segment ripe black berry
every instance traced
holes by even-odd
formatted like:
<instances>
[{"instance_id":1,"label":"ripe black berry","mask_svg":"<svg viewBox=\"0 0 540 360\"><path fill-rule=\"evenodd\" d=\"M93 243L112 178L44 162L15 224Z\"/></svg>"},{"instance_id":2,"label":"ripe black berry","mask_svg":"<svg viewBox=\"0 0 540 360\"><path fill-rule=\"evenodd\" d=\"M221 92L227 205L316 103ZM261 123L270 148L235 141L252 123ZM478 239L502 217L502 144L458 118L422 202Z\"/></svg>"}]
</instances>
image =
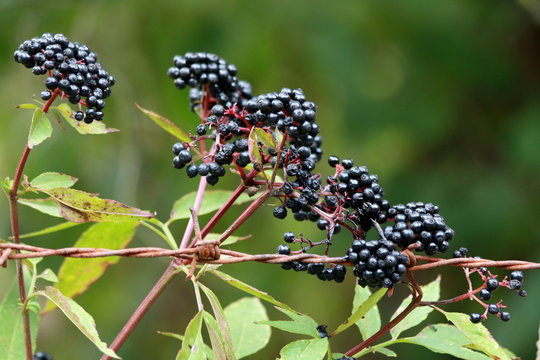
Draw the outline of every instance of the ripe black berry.
<instances>
[{"instance_id":1,"label":"ripe black berry","mask_svg":"<svg viewBox=\"0 0 540 360\"><path fill-rule=\"evenodd\" d=\"M331 156L328 158L328 162L331 167L335 167L338 163L339 165L339 158L336 156Z\"/></svg>"},{"instance_id":2,"label":"ripe black berry","mask_svg":"<svg viewBox=\"0 0 540 360\"><path fill-rule=\"evenodd\" d=\"M288 255L290 254L290 250L289 246L285 245L279 245L277 249L277 253L283 255Z\"/></svg>"},{"instance_id":3,"label":"ripe black berry","mask_svg":"<svg viewBox=\"0 0 540 360\"><path fill-rule=\"evenodd\" d=\"M480 299L481 299L485 301L491 299L492 295L491 291L490 291L487 289L482 289L479 294Z\"/></svg>"},{"instance_id":4,"label":"ripe black berry","mask_svg":"<svg viewBox=\"0 0 540 360\"><path fill-rule=\"evenodd\" d=\"M486 286L488 290L492 291L498 288L499 284L498 280L493 278L489 279L488 279L486 283Z\"/></svg>"},{"instance_id":5,"label":"ripe black berry","mask_svg":"<svg viewBox=\"0 0 540 360\"><path fill-rule=\"evenodd\" d=\"M479 323L481 320L481 315L477 313L471 313L470 316L470 321L473 323Z\"/></svg>"},{"instance_id":6,"label":"ripe black berry","mask_svg":"<svg viewBox=\"0 0 540 360\"><path fill-rule=\"evenodd\" d=\"M516 280L522 282L524 278L524 275L522 271L513 271L510 275L510 279L512 280Z\"/></svg>"},{"instance_id":7,"label":"ripe black berry","mask_svg":"<svg viewBox=\"0 0 540 360\"><path fill-rule=\"evenodd\" d=\"M288 243L292 243L295 239L295 234L292 232L285 232L283 236L284 241Z\"/></svg>"},{"instance_id":8,"label":"ripe black berry","mask_svg":"<svg viewBox=\"0 0 540 360\"><path fill-rule=\"evenodd\" d=\"M488 312L491 314L497 314L499 311L499 306L495 304L490 304L488 307Z\"/></svg>"},{"instance_id":9,"label":"ripe black berry","mask_svg":"<svg viewBox=\"0 0 540 360\"><path fill-rule=\"evenodd\" d=\"M193 164L192 164L187 167L186 168L186 173L189 178L193 178L193 177L197 176L198 172L198 168L197 165Z\"/></svg>"},{"instance_id":10,"label":"ripe black berry","mask_svg":"<svg viewBox=\"0 0 540 360\"><path fill-rule=\"evenodd\" d=\"M279 219L284 219L287 215L287 210L285 207L281 206L278 206L274 208L273 212L273 216Z\"/></svg>"},{"instance_id":11,"label":"ripe black berry","mask_svg":"<svg viewBox=\"0 0 540 360\"><path fill-rule=\"evenodd\" d=\"M53 357L49 354L44 352L38 351L40 352L36 352L33 357L33 360L53 360Z\"/></svg>"},{"instance_id":12,"label":"ripe black berry","mask_svg":"<svg viewBox=\"0 0 540 360\"><path fill-rule=\"evenodd\" d=\"M510 313L505 311L504 311L500 313L500 317L502 321L509 321L510 319Z\"/></svg>"}]
</instances>

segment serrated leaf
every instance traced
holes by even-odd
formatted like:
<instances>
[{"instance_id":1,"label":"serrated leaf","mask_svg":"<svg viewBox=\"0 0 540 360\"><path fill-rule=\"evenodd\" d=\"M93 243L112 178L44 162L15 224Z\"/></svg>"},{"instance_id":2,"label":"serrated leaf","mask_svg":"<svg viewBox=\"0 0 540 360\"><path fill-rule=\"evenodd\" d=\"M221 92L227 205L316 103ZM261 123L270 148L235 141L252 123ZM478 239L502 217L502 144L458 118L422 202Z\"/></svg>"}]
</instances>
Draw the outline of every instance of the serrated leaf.
<instances>
[{"instance_id":1,"label":"serrated leaf","mask_svg":"<svg viewBox=\"0 0 540 360\"><path fill-rule=\"evenodd\" d=\"M181 348L176 357L177 360L184 360L191 359L194 352L195 354L199 351L202 352L202 348L200 349L194 346L198 336L199 338L201 334L202 316L202 311L199 311L195 316L189 323L187 327L185 332L184 337Z\"/></svg>"},{"instance_id":2,"label":"serrated leaf","mask_svg":"<svg viewBox=\"0 0 540 360\"><path fill-rule=\"evenodd\" d=\"M234 352L238 359L242 358L255 353L265 347L269 342L271 331L269 326L258 324L255 322L268 320L266 310L259 299L254 297L244 297L230 304L224 309L224 313L230 328Z\"/></svg>"},{"instance_id":3,"label":"serrated leaf","mask_svg":"<svg viewBox=\"0 0 540 360\"><path fill-rule=\"evenodd\" d=\"M90 258L86 259L70 258L66 258L63 262L58 273L58 282L55 287L66 296L72 298L87 290L89 286L99 279L104 273L107 267L118 262L121 257L104 257L100 258ZM74 246L81 248L97 248L120 249L125 248L133 238L138 222L123 222L119 223L97 223L88 228L80 237L77 241ZM44 311L48 311L54 308L54 304L49 302Z\"/></svg>"},{"instance_id":4,"label":"serrated leaf","mask_svg":"<svg viewBox=\"0 0 540 360\"><path fill-rule=\"evenodd\" d=\"M51 286L47 286L44 291L39 291L34 294L43 296L55 303L55 304L82 333L84 335L101 351L111 357L118 359L120 359L115 352L107 347L107 344L100 339L96 327L95 322L91 315L85 311L82 307L73 300L65 296L57 289Z\"/></svg>"},{"instance_id":5,"label":"serrated leaf","mask_svg":"<svg viewBox=\"0 0 540 360\"><path fill-rule=\"evenodd\" d=\"M336 330L332 332L330 336L334 336L338 334L354 324L358 321L370 310L371 310L386 293L388 289L384 288L381 288L369 296L366 301L365 301L350 315Z\"/></svg>"},{"instance_id":6,"label":"serrated leaf","mask_svg":"<svg viewBox=\"0 0 540 360\"><path fill-rule=\"evenodd\" d=\"M159 126L166 131L175 137L183 142L190 142L191 140L186 132L185 132L175 124L169 120L162 116L152 111L144 109L139 104L135 104L137 108L141 111L151 119Z\"/></svg>"},{"instance_id":7,"label":"serrated leaf","mask_svg":"<svg viewBox=\"0 0 540 360\"><path fill-rule=\"evenodd\" d=\"M113 222L139 220L142 218L153 218L154 214L135 208L126 205L117 201L108 199L103 199L93 194L87 193L79 190L67 188L56 188L51 190L37 189L47 194L53 198L57 204L61 215L67 220L74 222L80 223L92 221L99 222Z\"/></svg>"},{"instance_id":8,"label":"serrated leaf","mask_svg":"<svg viewBox=\"0 0 540 360\"><path fill-rule=\"evenodd\" d=\"M30 187L38 188L44 190L48 190L56 188L68 188L72 186L76 183L78 179L72 176L65 174L54 172L46 172L39 175L30 182Z\"/></svg>"},{"instance_id":9,"label":"serrated leaf","mask_svg":"<svg viewBox=\"0 0 540 360\"><path fill-rule=\"evenodd\" d=\"M64 222L59 224L48 227L37 231L21 235L20 234L20 239L29 238L48 234L52 233L73 227L81 224L79 223L68 222ZM60 215L56 204L57 203L52 200L52 206L54 206L56 211L58 211L58 215L60 218Z\"/></svg>"},{"instance_id":10,"label":"serrated leaf","mask_svg":"<svg viewBox=\"0 0 540 360\"><path fill-rule=\"evenodd\" d=\"M362 317L356 321L356 324L359 329L362 336L364 340L368 338L380 329L381 321L379 312L377 304ZM356 284L355 291L355 295L353 301L353 306L352 313L356 312L363 303L370 297L372 293L367 287L362 287Z\"/></svg>"},{"instance_id":11,"label":"serrated leaf","mask_svg":"<svg viewBox=\"0 0 540 360\"><path fill-rule=\"evenodd\" d=\"M215 318L208 312L204 311L203 315L203 319L205 323L210 339L212 346L212 354L216 360L227 360L225 349L224 339L220 336L220 332L219 327Z\"/></svg>"},{"instance_id":12,"label":"serrated leaf","mask_svg":"<svg viewBox=\"0 0 540 360\"><path fill-rule=\"evenodd\" d=\"M304 314L300 314L296 312L285 309L284 308L276 307L276 309L288 316L292 321L260 321L257 323L262 324L269 325L278 329L289 332L293 333L306 335L318 338L320 337L318 332L316 329L318 325L316 321L310 317Z\"/></svg>"},{"instance_id":13,"label":"serrated leaf","mask_svg":"<svg viewBox=\"0 0 540 360\"><path fill-rule=\"evenodd\" d=\"M46 114L40 108L36 108L34 112L30 129L27 144L30 149L34 148L52 135L52 127L50 122Z\"/></svg>"},{"instance_id":14,"label":"serrated leaf","mask_svg":"<svg viewBox=\"0 0 540 360\"><path fill-rule=\"evenodd\" d=\"M255 296L261 299L279 307L279 308L286 309L293 312L300 314L284 303L277 300L267 293L260 290L225 273L216 270L210 272L230 285L242 291Z\"/></svg>"},{"instance_id":15,"label":"serrated leaf","mask_svg":"<svg viewBox=\"0 0 540 360\"><path fill-rule=\"evenodd\" d=\"M433 308L428 306L416 307L411 313L410 313L390 331L392 338L394 339L398 338L401 333L406 330L415 327L424 321L433 310ZM440 297L440 286L441 278L439 275L434 281L422 287L423 293L422 301L437 301ZM392 319L396 317L400 313L411 303L412 296L406 297L393 315Z\"/></svg>"},{"instance_id":16,"label":"serrated leaf","mask_svg":"<svg viewBox=\"0 0 540 360\"><path fill-rule=\"evenodd\" d=\"M415 344L425 347L432 351L437 353L448 354L460 359L473 360L489 360L490 357L478 352L469 349L464 346L470 343L469 339L456 327L448 324L435 324L425 328L417 335L413 337L399 339L395 342Z\"/></svg>"},{"instance_id":17,"label":"serrated leaf","mask_svg":"<svg viewBox=\"0 0 540 360\"><path fill-rule=\"evenodd\" d=\"M0 359L5 360L15 360L26 359L26 353L24 339L23 324L21 312L21 305L19 296L17 279L14 279L11 285L7 291L0 305ZM29 313L30 320L31 338L35 350L37 331L39 327L40 318L37 312L31 311ZM24 277L28 295L28 288L31 282L31 275L29 270L23 266ZM36 301L30 298L28 308L37 308L39 313L40 304Z\"/></svg>"},{"instance_id":18,"label":"serrated leaf","mask_svg":"<svg viewBox=\"0 0 540 360\"><path fill-rule=\"evenodd\" d=\"M54 283L58 282L58 278L57 276L51 269L47 268L36 277Z\"/></svg>"},{"instance_id":19,"label":"serrated leaf","mask_svg":"<svg viewBox=\"0 0 540 360\"><path fill-rule=\"evenodd\" d=\"M231 191L213 190L206 191L200 208L198 214L199 216L211 213L218 210L229 199L233 192ZM192 192L183 196L174 203L169 221L192 218L189 208L193 206L196 196L196 192ZM242 193L235 202L234 205L238 205L250 201L250 197L245 193Z\"/></svg>"},{"instance_id":20,"label":"serrated leaf","mask_svg":"<svg viewBox=\"0 0 540 360\"><path fill-rule=\"evenodd\" d=\"M285 346L280 352L280 360L318 360L323 359L327 351L328 347L328 340L325 338L321 339L303 340L295 341Z\"/></svg>"},{"instance_id":21,"label":"serrated leaf","mask_svg":"<svg viewBox=\"0 0 540 360\"><path fill-rule=\"evenodd\" d=\"M446 312L438 308L436 309L444 314L447 319L454 324L456 328L462 332L464 336L468 338L470 342L487 354L492 356L496 356L501 360L511 360L510 357L492 336L488 329L482 324L475 324L471 323L468 315L462 313Z\"/></svg>"},{"instance_id":22,"label":"serrated leaf","mask_svg":"<svg viewBox=\"0 0 540 360\"><path fill-rule=\"evenodd\" d=\"M64 103L50 109L56 110L66 121L70 125L80 134L85 135L93 135L106 134L119 131L118 129L112 128L107 127L102 121L93 121L92 123L88 124L83 121L79 121L75 120L73 116L74 112L67 104Z\"/></svg>"},{"instance_id":23,"label":"serrated leaf","mask_svg":"<svg viewBox=\"0 0 540 360\"><path fill-rule=\"evenodd\" d=\"M254 130L256 134L256 136L259 142L260 142L269 148L274 148L275 150L277 146L275 140L272 135L263 129L262 128L254 127Z\"/></svg>"},{"instance_id":24,"label":"serrated leaf","mask_svg":"<svg viewBox=\"0 0 540 360\"><path fill-rule=\"evenodd\" d=\"M251 162L253 163L260 164L262 163L262 156L259 149L257 136L255 131L253 130L257 129L254 127L251 131L248 138L248 150Z\"/></svg>"},{"instance_id":25,"label":"serrated leaf","mask_svg":"<svg viewBox=\"0 0 540 360\"><path fill-rule=\"evenodd\" d=\"M232 342L232 338L229 326L226 320L223 309L217 297L210 289L199 282L198 284L205 294L209 301L211 305L223 342L224 349L227 360L235 360L236 358Z\"/></svg>"},{"instance_id":26,"label":"serrated leaf","mask_svg":"<svg viewBox=\"0 0 540 360\"><path fill-rule=\"evenodd\" d=\"M21 204L32 208L48 215L55 217L62 217L59 209L57 204L54 200L50 198L46 199L30 199L20 198L16 201Z\"/></svg>"}]
</instances>

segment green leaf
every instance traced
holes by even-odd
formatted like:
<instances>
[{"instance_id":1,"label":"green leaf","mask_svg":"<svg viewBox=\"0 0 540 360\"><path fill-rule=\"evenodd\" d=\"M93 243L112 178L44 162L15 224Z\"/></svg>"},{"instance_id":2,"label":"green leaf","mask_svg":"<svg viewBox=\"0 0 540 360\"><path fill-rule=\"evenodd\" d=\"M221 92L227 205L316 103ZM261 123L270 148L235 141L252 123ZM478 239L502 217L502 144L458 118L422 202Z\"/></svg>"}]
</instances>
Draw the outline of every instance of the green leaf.
<instances>
[{"instance_id":1,"label":"green leaf","mask_svg":"<svg viewBox=\"0 0 540 360\"><path fill-rule=\"evenodd\" d=\"M425 347L432 351L437 353L448 354L460 359L473 360L488 360L490 357L475 351L469 349L465 347L470 343L469 339L456 327L448 324L435 324L425 328L417 335L413 337L399 339L395 342L415 344Z\"/></svg>"},{"instance_id":2,"label":"green leaf","mask_svg":"<svg viewBox=\"0 0 540 360\"><path fill-rule=\"evenodd\" d=\"M284 303L277 300L267 293L262 291L227 274L214 269L211 273L215 275L219 278L224 281L228 284L242 291L255 296L261 299L279 307L279 308L286 309L292 312L299 313Z\"/></svg>"},{"instance_id":3,"label":"green leaf","mask_svg":"<svg viewBox=\"0 0 540 360\"><path fill-rule=\"evenodd\" d=\"M38 145L48 138L52 135L52 127L50 122L46 114L40 109L36 108L34 112L30 129L28 139L27 146L31 149Z\"/></svg>"},{"instance_id":4,"label":"green leaf","mask_svg":"<svg viewBox=\"0 0 540 360\"><path fill-rule=\"evenodd\" d=\"M221 336L223 340L224 349L226 356L227 360L235 360L236 358L232 342L232 338L229 326L226 320L223 309L217 297L210 289L199 282L198 284L205 294L209 301L211 305Z\"/></svg>"},{"instance_id":5,"label":"green leaf","mask_svg":"<svg viewBox=\"0 0 540 360\"><path fill-rule=\"evenodd\" d=\"M245 297L230 304L224 309L224 313L230 328L234 352L238 359L242 358L255 353L265 347L269 342L271 331L269 326L257 324L256 321L261 321L268 320L268 316L264 307L258 298L250 297Z\"/></svg>"},{"instance_id":6,"label":"green leaf","mask_svg":"<svg viewBox=\"0 0 540 360\"><path fill-rule=\"evenodd\" d=\"M433 310L433 308L428 306L416 307L411 313L410 313L390 331L392 338L394 339L398 338L401 333L406 330L415 327L424 321ZM437 301L440 297L440 286L441 278L439 275L434 281L422 287L424 295L422 299L424 301ZM405 298L392 317L393 319L400 313L411 303L412 296Z\"/></svg>"},{"instance_id":7,"label":"green leaf","mask_svg":"<svg viewBox=\"0 0 540 360\"><path fill-rule=\"evenodd\" d=\"M38 188L44 190L50 190L56 188L68 188L72 186L76 183L78 179L69 175L64 174L55 172L46 172L39 175L30 182L30 186L34 188Z\"/></svg>"},{"instance_id":8,"label":"green leaf","mask_svg":"<svg viewBox=\"0 0 540 360\"><path fill-rule=\"evenodd\" d=\"M195 354L199 351L203 352L201 347L201 349L194 347L197 337L201 336L202 314L202 310L195 315L195 316L189 323L186 329L183 340L181 349L180 350L176 357L177 360L191 359L194 352Z\"/></svg>"},{"instance_id":9,"label":"green leaf","mask_svg":"<svg viewBox=\"0 0 540 360\"><path fill-rule=\"evenodd\" d=\"M137 108L141 111L151 119L159 126L166 131L178 139L183 142L190 142L191 140L188 135L184 131L171 121L156 113L143 108L137 104L135 104Z\"/></svg>"},{"instance_id":10,"label":"green leaf","mask_svg":"<svg viewBox=\"0 0 540 360\"><path fill-rule=\"evenodd\" d=\"M68 222L64 222L59 224L45 228L44 229L29 233L21 235L20 236L21 239L44 235L52 233L73 227L81 224L79 223ZM56 203L52 200L52 206L54 206L56 211L58 211L58 209ZM60 216L59 213L58 216Z\"/></svg>"},{"instance_id":11,"label":"green leaf","mask_svg":"<svg viewBox=\"0 0 540 360\"><path fill-rule=\"evenodd\" d=\"M205 192L201 207L198 213L199 216L211 213L221 208L225 202L229 199L233 192L232 191L214 190L209 190ZM172 209L170 219L169 221L192 218L189 209L195 202L196 192L192 192L185 195L175 202ZM235 202L234 205L238 205L250 201L250 197L245 193L242 193Z\"/></svg>"},{"instance_id":12,"label":"green leaf","mask_svg":"<svg viewBox=\"0 0 540 360\"><path fill-rule=\"evenodd\" d=\"M65 296L57 289L51 286L47 286L44 291L39 291L34 294L43 296L54 302L77 328L101 351L111 357L120 359L113 350L109 349L106 344L100 339L96 329L95 322L91 315L86 312L81 306L71 299Z\"/></svg>"},{"instance_id":13,"label":"green leaf","mask_svg":"<svg viewBox=\"0 0 540 360\"><path fill-rule=\"evenodd\" d=\"M280 360L318 360L323 359L327 351L328 347L328 340L325 338L321 339L303 340L295 341L285 346L280 352Z\"/></svg>"},{"instance_id":14,"label":"green leaf","mask_svg":"<svg viewBox=\"0 0 540 360\"><path fill-rule=\"evenodd\" d=\"M73 116L74 112L67 104L63 103L55 107L51 107L51 110L56 110L66 121L70 125L80 134L84 135L88 134L91 135L106 134L120 131L117 129L109 128L101 121L93 121L92 123L88 124L83 121L79 121L75 120Z\"/></svg>"},{"instance_id":15,"label":"green leaf","mask_svg":"<svg viewBox=\"0 0 540 360\"><path fill-rule=\"evenodd\" d=\"M24 339L23 325L21 311L21 305L19 296L17 279L14 279L11 285L7 291L0 305L0 359L5 360L15 360L26 359L26 353ZM32 344L35 346L40 319L39 314L39 303L31 298L28 303L27 308L38 309L38 312L29 311ZM28 294L28 288L31 282L31 275L28 269L24 266L25 282Z\"/></svg>"},{"instance_id":16,"label":"green leaf","mask_svg":"<svg viewBox=\"0 0 540 360\"><path fill-rule=\"evenodd\" d=\"M28 199L20 198L16 201L21 204L27 206L46 214L55 217L62 217L59 209L57 204L54 200L50 198L46 199Z\"/></svg>"},{"instance_id":17,"label":"green leaf","mask_svg":"<svg viewBox=\"0 0 540 360\"><path fill-rule=\"evenodd\" d=\"M37 278L40 278L49 282L54 283L58 282L58 278L57 275L50 269L48 268L38 275L37 274Z\"/></svg>"},{"instance_id":18,"label":"green leaf","mask_svg":"<svg viewBox=\"0 0 540 360\"><path fill-rule=\"evenodd\" d=\"M212 354L216 360L227 360L225 349L225 344L223 339L220 335L219 327L215 318L208 312L204 311L203 316L204 321L209 335L212 346Z\"/></svg>"},{"instance_id":19,"label":"green leaf","mask_svg":"<svg viewBox=\"0 0 540 360\"><path fill-rule=\"evenodd\" d=\"M296 312L291 311L276 306L276 309L287 315L292 321L283 320L279 321L259 321L258 324L262 324L269 325L278 329L289 332L299 334L311 336L315 338L319 338L320 337L316 329L318 325L312 318L304 314L299 314Z\"/></svg>"},{"instance_id":20,"label":"green leaf","mask_svg":"<svg viewBox=\"0 0 540 360\"><path fill-rule=\"evenodd\" d=\"M385 348L381 348L376 350L375 351L380 353L388 357L397 357L397 353L389 349Z\"/></svg>"},{"instance_id":21,"label":"green leaf","mask_svg":"<svg viewBox=\"0 0 540 360\"><path fill-rule=\"evenodd\" d=\"M356 324L359 329L362 336L364 340L368 338L380 329L381 321L379 312L377 304L362 317L356 321ZM352 313L355 313L359 308L371 295L371 291L366 287L362 287L356 284L355 291L355 296L354 296Z\"/></svg>"},{"instance_id":22,"label":"green leaf","mask_svg":"<svg viewBox=\"0 0 540 360\"><path fill-rule=\"evenodd\" d=\"M253 130L257 129L254 127L251 131L249 135L248 142L248 149L251 162L255 164L261 164L262 162L262 156L259 148L257 135L255 131Z\"/></svg>"},{"instance_id":23,"label":"green leaf","mask_svg":"<svg viewBox=\"0 0 540 360\"><path fill-rule=\"evenodd\" d=\"M178 334L170 332L157 331L158 334L173 338L178 340L183 341L184 337L183 335Z\"/></svg>"},{"instance_id":24,"label":"green leaf","mask_svg":"<svg viewBox=\"0 0 540 360\"><path fill-rule=\"evenodd\" d=\"M58 273L59 280L55 287L64 294L64 296L72 298L82 293L87 290L89 286L99 279L104 273L107 267L118 262L120 257L115 257L89 258L82 259L74 258L66 258L63 262ZM120 223L97 223L88 228L80 237L77 241L74 246L81 248L97 248L120 249L125 248L133 238L138 222L124 222ZM54 304L49 302L44 311L48 311L54 308Z\"/></svg>"},{"instance_id":25,"label":"green leaf","mask_svg":"<svg viewBox=\"0 0 540 360\"><path fill-rule=\"evenodd\" d=\"M16 106L17 109L38 109L40 108L36 105L31 103L27 103L25 104L21 104Z\"/></svg>"},{"instance_id":26,"label":"green leaf","mask_svg":"<svg viewBox=\"0 0 540 360\"><path fill-rule=\"evenodd\" d=\"M338 328L331 333L330 336L334 336L340 333L354 324L358 321L370 310L371 310L386 293L388 289L382 288L377 291L369 296L366 301L363 302L342 324L338 326Z\"/></svg>"},{"instance_id":27,"label":"green leaf","mask_svg":"<svg viewBox=\"0 0 540 360\"><path fill-rule=\"evenodd\" d=\"M497 357L501 360L511 360L510 356L505 351L496 341L492 336L488 329L482 324L474 324L470 322L468 315L462 313L446 312L438 308L436 309L444 314L447 319L451 322L468 338L471 343L484 352L489 355Z\"/></svg>"},{"instance_id":28,"label":"green leaf","mask_svg":"<svg viewBox=\"0 0 540 360\"><path fill-rule=\"evenodd\" d=\"M269 148L274 148L275 150L277 146L274 138L271 134L264 130L265 129L255 127L254 130L256 134L256 136L259 142L260 142Z\"/></svg>"},{"instance_id":29,"label":"green leaf","mask_svg":"<svg viewBox=\"0 0 540 360\"><path fill-rule=\"evenodd\" d=\"M113 222L139 220L142 218L149 218L154 217L154 214L135 208L126 205L114 200L100 198L95 195L78 190L67 188L57 188L49 190L37 189L52 197L56 202L62 216L67 220L74 222L81 223L90 221L103 222Z\"/></svg>"}]
</instances>

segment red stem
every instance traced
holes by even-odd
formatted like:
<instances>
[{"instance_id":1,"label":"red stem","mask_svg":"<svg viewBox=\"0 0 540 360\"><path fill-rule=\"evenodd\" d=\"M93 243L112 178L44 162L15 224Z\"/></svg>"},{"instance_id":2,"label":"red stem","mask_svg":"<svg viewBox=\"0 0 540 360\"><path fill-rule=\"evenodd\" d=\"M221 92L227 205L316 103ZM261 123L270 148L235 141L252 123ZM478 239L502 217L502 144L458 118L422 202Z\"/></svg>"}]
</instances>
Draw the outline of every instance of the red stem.
<instances>
[{"instance_id":1,"label":"red stem","mask_svg":"<svg viewBox=\"0 0 540 360\"><path fill-rule=\"evenodd\" d=\"M117 352L145 314L163 291L178 273L176 265L172 262L161 277L153 287L138 307L119 333L109 348L116 352ZM108 360L113 359L109 356L105 354L99 360Z\"/></svg>"},{"instance_id":2,"label":"red stem","mask_svg":"<svg viewBox=\"0 0 540 360\"><path fill-rule=\"evenodd\" d=\"M31 148L26 144L17 167L16 170L12 187L9 195L11 222L11 227L14 244L20 244L20 227L18 214L17 191L19 187L23 171L27 161ZM33 360L33 356L31 336L29 315L27 309L23 307L22 311L23 323L23 327L25 342L26 356L27 360ZM16 264L20 302L25 305L27 298L24 277L22 260L17 260ZM52 94L51 98L45 103L42 109L43 113L47 113L50 107L61 91L57 88ZM19 253L19 249L14 252Z\"/></svg>"},{"instance_id":3,"label":"red stem","mask_svg":"<svg viewBox=\"0 0 540 360\"><path fill-rule=\"evenodd\" d=\"M251 171L247 176L246 180L238 186L230 197L226 202L214 215L201 231L201 237L203 240L207 234L212 230L217 223L234 203L242 193L246 190L246 186L250 186L253 182L253 178L259 173L256 171ZM190 247L194 244L192 243Z\"/></svg>"},{"instance_id":4,"label":"red stem","mask_svg":"<svg viewBox=\"0 0 540 360\"><path fill-rule=\"evenodd\" d=\"M193 207L196 214L199 212L207 185L206 177L202 176L201 175L195 201ZM194 225L192 216L190 218L187 225L180 245L180 249L186 248L189 240L193 231L193 227Z\"/></svg>"},{"instance_id":5,"label":"red stem","mask_svg":"<svg viewBox=\"0 0 540 360\"><path fill-rule=\"evenodd\" d=\"M230 225L228 229L223 232L219 239L220 243L222 243L240 227L259 207L270 197L271 193L270 189L267 189L254 201L250 204L240 216Z\"/></svg>"},{"instance_id":6,"label":"red stem","mask_svg":"<svg viewBox=\"0 0 540 360\"><path fill-rule=\"evenodd\" d=\"M20 182L23 170L29 155L31 149L26 145L23 151L21 158L17 167L12 188L10 192L10 203L11 227L13 238L15 244L20 244L20 230L18 214L17 197L17 192ZM26 356L27 360L32 360L33 356L31 339L30 324L28 310L24 308L22 311L23 322L23 326L25 341ZM20 301L24 305L27 299L25 285L22 260L17 260L16 265L18 280L18 286ZM16 254L20 252L19 250L15 250Z\"/></svg>"},{"instance_id":7,"label":"red stem","mask_svg":"<svg viewBox=\"0 0 540 360\"><path fill-rule=\"evenodd\" d=\"M231 207L238 198L246 189L244 184L240 184L234 191L233 193L223 206L219 209L205 226L201 231L201 238L204 239L205 237L212 229L222 217L227 210Z\"/></svg>"}]
</instances>

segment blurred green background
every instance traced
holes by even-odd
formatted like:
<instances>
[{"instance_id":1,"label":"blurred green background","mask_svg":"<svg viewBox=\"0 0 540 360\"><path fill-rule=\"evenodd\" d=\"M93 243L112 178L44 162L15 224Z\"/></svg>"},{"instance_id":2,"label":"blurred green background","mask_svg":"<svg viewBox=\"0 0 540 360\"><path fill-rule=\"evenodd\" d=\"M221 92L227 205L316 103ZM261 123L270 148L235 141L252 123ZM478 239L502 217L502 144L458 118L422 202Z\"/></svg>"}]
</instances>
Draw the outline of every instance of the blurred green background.
<instances>
[{"instance_id":1,"label":"blurred green background","mask_svg":"<svg viewBox=\"0 0 540 360\"><path fill-rule=\"evenodd\" d=\"M517 259L540 261L539 193L540 187L540 35L538 2L441 0L436 2L420 1L195 1L96 0L91 2L0 0L0 177L12 176L25 141L31 113L13 108L16 104L28 102L43 89L43 81L12 60L12 53L23 40L49 32L63 32L69 39L88 44L109 72L118 78L106 110L106 122L122 132L103 136L80 136L55 125L53 138L32 152L25 173L32 177L44 171L64 172L81 178L76 187L158 213L159 219L166 219L173 201L197 186L170 165L172 139L135 109L134 102L171 118L186 129L193 129L198 119L188 109L187 91L178 92L165 74L173 56L188 51L212 51L239 67L239 77L252 82L255 94L299 86L317 106L325 153L351 158L378 174L390 202L429 201L439 204L448 223L457 231L454 246L467 246L472 254L495 259ZM224 269L333 328L349 315L354 283L351 275L343 284L323 283L311 277L263 264L239 264ZM103 339L110 343L119 329L166 267L168 259L124 259L76 300L94 316ZM180 343L157 334L156 330L182 332L196 310L191 284L179 278L166 290L119 353L125 359L172 359ZM512 315L512 321L504 324L495 318L485 322L496 338L524 359L534 358L539 321L540 273L526 272L527 299L499 290ZM37 348L52 353L56 359L98 359L99 352L57 311L44 317ZM238 233L255 235L237 249L254 253L272 253L286 230L301 232L315 238L321 235L312 224L272 218L270 207L264 207ZM52 247L71 246L87 224L50 236L36 238L28 243ZM461 270L451 269L443 272L443 298L451 297L467 289ZM23 234L59 222L25 208L21 210ZM275 330L269 347L250 359L274 359L282 346L295 337ZM203 279L227 304L245 295L209 276ZM360 341L357 331L352 328L334 340L333 350L344 351ZM395 347L401 358L445 358L411 346ZM157 237L141 228L132 246L164 246ZM0 200L0 238L9 237L8 203ZM15 271L13 264L0 271L0 294L4 292ZM383 314L391 315L404 289L383 304ZM351 239L341 233L333 254L342 254ZM481 310L469 301L449 308L466 312ZM231 190L236 182L231 175L216 187ZM48 259L42 263L57 269L62 259ZM220 225L221 230L241 210L237 208ZM435 272L419 276L424 283L434 278ZM328 175L328 168L320 164L319 171ZM280 315L267 306L271 318ZM443 321L432 313L430 322ZM179 235L183 223L174 229Z\"/></svg>"}]
</instances>

